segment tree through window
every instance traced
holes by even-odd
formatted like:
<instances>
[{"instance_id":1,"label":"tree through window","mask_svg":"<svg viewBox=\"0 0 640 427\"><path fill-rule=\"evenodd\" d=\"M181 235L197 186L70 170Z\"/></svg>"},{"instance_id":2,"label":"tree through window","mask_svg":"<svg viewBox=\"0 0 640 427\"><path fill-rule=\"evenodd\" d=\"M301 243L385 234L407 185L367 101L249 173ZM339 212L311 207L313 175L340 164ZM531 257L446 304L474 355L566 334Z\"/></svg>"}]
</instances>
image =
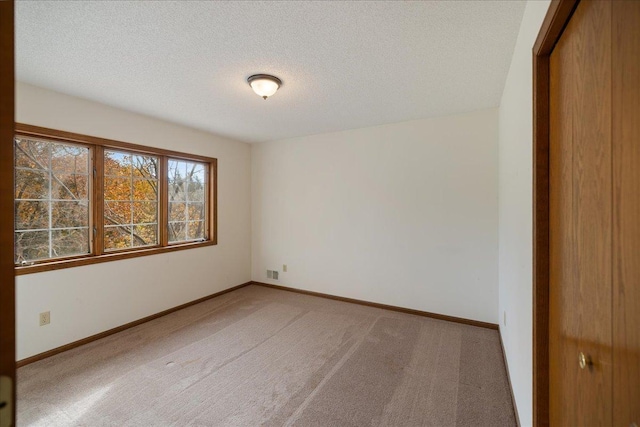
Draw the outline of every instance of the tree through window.
<instances>
[{"instance_id":1,"label":"tree through window","mask_svg":"<svg viewBox=\"0 0 640 427\"><path fill-rule=\"evenodd\" d=\"M145 246L153 246L158 244L158 168L159 158L152 156L139 155L120 151L105 150L104 157L104 247L105 251Z\"/></svg>"},{"instance_id":2,"label":"tree through window","mask_svg":"<svg viewBox=\"0 0 640 427\"><path fill-rule=\"evenodd\" d=\"M15 205L15 260L18 265L44 259L65 257L90 253L89 226L90 222L89 189L90 149L86 147L45 140L15 137Z\"/></svg>"},{"instance_id":3,"label":"tree through window","mask_svg":"<svg viewBox=\"0 0 640 427\"><path fill-rule=\"evenodd\" d=\"M206 173L207 165L203 163L169 159L168 164L169 220L169 243L202 240L206 238L206 228L207 178Z\"/></svg>"},{"instance_id":4,"label":"tree through window","mask_svg":"<svg viewBox=\"0 0 640 427\"><path fill-rule=\"evenodd\" d=\"M216 221L216 191L217 159L22 124L16 124L14 167L15 250L16 275L154 254L217 244Z\"/></svg>"}]
</instances>

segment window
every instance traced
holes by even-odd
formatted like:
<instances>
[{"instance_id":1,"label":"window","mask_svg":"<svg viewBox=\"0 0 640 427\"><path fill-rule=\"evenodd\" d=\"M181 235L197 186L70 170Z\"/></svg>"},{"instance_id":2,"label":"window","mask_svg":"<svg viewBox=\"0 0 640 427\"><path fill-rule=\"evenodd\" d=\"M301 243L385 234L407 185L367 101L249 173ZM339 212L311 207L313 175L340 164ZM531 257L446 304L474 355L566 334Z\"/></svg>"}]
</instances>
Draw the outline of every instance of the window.
<instances>
[{"instance_id":1,"label":"window","mask_svg":"<svg viewBox=\"0 0 640 427\"><path fill-rule=\"evenodd\" d=\"M41 139L15 138L15 191L14 202L15 216L15 263L22 264L41 260L89 253L90 244L89 231L90 224L89 207L89 183L90 151L87 147L65 144Z\"/></svg>"},{"instance_id":2,"label":"window","mask_svg":"<svg viewBox=\"0 0 640 427\"><path fill-rule=\"evenodd\" d=\"M172 243L189 241L204 240L206 235L206 226L205 222L206 212L206 196L207 192L206 165L202 163L169 159L168 172L169 194L169 242Z\"/></svg>"},{"instance_id":3,"label":"window","mask_svg":"<svg viewBox=\"0 0 640 427\"><path fill-rule=\"evenodd\" d=\"M158 157L139 155L120 151L104 150L104 247L105 251L147 246L154 246L158 244L158 167L159 161Z\"/></svg>"},{"instance_id":4,"label":"window","mask_svg":"<svg viewBox=\"0 0 640 427\"><path fill-rule=\"evenodd\" d=\"M22 274L216 244L216 159L141 146L25 125L17 125L15 140L15 252L16 274Z\"/></svg>"}]
</instances>

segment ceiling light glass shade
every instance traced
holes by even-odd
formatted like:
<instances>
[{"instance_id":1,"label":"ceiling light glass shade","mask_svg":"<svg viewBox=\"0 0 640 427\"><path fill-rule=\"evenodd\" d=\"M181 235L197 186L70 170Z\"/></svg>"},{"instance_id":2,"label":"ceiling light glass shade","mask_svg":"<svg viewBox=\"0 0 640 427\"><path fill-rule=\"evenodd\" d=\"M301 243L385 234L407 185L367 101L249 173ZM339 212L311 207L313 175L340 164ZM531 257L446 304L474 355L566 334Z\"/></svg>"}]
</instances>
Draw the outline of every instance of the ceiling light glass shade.
<instances>
[{"instance_id":1,"label":"ceiling light glass shade","mask_svg":"<svg viewBox=\"0 0 640 427\"><path fill-rule=\"evenodd\" d=\"M247 80L254 92L266 100L270 96L276 93L276 92L282 84L281 80L276 77L270 75L260 74L250 76Z\"/></svg>"}]
</instances>

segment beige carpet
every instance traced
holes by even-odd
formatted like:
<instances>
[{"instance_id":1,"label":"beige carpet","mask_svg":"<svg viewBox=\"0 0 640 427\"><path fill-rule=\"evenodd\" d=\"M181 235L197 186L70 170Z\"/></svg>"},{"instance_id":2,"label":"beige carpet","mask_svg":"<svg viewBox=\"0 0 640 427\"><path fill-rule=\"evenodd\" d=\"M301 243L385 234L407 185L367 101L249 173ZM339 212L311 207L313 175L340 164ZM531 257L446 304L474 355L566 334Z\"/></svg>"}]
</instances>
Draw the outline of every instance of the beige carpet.
<instances>
[{"instance_id":1,"label":"beige carpet","mask_svg":"<svg viewBox=\"0 0 640 427\"><path fill-rule=\"evenodd\" d=\"M497 331L431 319L252 285L31 365L18 369L18 426L259 426L422 426L514 426L515 420Z\"/></svg>"}]
</instances>

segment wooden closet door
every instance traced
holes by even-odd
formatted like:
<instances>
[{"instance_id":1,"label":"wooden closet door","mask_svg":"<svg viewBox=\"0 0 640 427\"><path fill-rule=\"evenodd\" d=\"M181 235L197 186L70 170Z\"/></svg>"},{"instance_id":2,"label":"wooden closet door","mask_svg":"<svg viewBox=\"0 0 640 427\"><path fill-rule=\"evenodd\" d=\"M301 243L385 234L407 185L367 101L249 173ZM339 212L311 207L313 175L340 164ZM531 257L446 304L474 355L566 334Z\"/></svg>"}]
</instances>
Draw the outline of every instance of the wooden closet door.
<instances>
[{"instance_id":1,"label":"wooden closet door","mask_svg":"<svg viewBox=\"0 0 640 427\"><path fill-rule=\"evenodd\" d=\"M550 425L563 426L612 425L612 254L612 173L611 118L611 2L582 0L551 55L550 70L550 299L549 327L550 385ZM582 353L586 363L581 367L579 358Z\"/></svg>"},{"instance_id":2,"label":"wooden closet door","mask_svg":"<svg viewBox=\"0 0 640 427\"><path fill-rule=\"evenodd\" d=\"M614 200L613 235L613 325L614 425L629 426L634 422L640 426L640 1L614 1L612 12L613 119L612 123Z\"/></svg>"}]
</instances>

